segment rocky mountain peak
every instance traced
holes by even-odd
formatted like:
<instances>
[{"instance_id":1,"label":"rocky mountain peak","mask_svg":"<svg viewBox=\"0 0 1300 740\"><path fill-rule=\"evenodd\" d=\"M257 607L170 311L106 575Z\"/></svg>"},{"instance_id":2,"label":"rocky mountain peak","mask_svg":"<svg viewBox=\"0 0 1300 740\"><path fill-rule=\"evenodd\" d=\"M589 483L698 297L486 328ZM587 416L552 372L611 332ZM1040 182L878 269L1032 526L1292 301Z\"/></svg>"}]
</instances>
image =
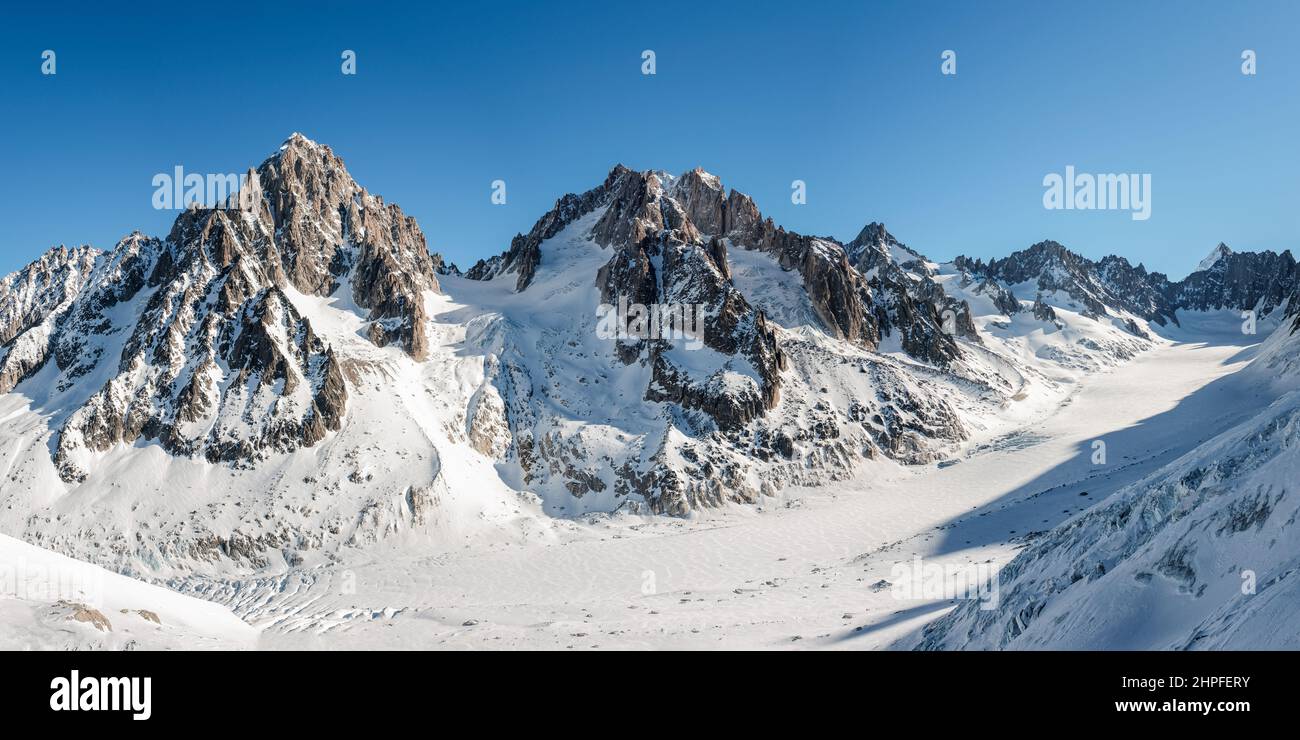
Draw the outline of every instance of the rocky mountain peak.
<instances>
[{"instance_id":1,"label":"rocky mountain peak","mask_svg":"<svg viewBox=\"0 0 1300 740\"><path fill-rule=\"evenodd\" d=\"M89 278L101 256L101 251L88 246L70 248L60 245L18 271L0 279L0 393L6 393L43 366L50 356L50 338L59 319L66 313Z\"/></svg>"},{"instance_id":2,"label":"rocky mountain peak","mask_svg":"<svg viewBox=\"0 0 1300 740\"><path fill-rule=\"evenodd\" d=\"M888 231L883 223L873 221L865 226L854 239L844 246L851 264L864 273L879 269L887 263L893 262L908 271L933 277L933 272L924 258L917 252L909 248Z\"/></svg>"},{"instance_id":3,"label":"rocky mountain peak","mask_svg":"<svg viewBox=\"0 0 1300 740\"><path fill-rule=\"evenodd\" d=\"M378 346L393 344L418 361L429 353L424 292L439 290L433 257L415 220L358 185L333 150L296 133L260 165L246 173L239 196L216 208L190 207L179 213L165 241L134 233L121 240L111 252L52 250L27 275L10 276L0 289L0 329L7 333L0 361L0 382L10 387L55 360L54 394L62 394L96 372L109 380L68 407L55 447L55 462L66 481L83 480L93 454L117 444L154 439L171 453L237 462L313 444L340 426L348 397L341 361L294 305L290 292L327 297L345 289L349 304L363 309L364 335ZM32 291L20 290L19 279L32 284ZM39 299L19 300L27 291Z\"/></svg>"},{"instance_id":4,"label":"rocky mountain peak","mask_svg":"<svg viewBox=\"0 0 1300 740\"><path fill-rule=\"evenodd\" d=\"M1232 255L1233 251L1224 243L1220 242L1197 266L1194 272L1199 272L1209 270L1223 258Z\"/></svg>"},{"instance_id":5,"label":"rocky mountain peak","mask_svg":"<svg viewBox=\"0 0 1300 740\"><path fill-rule=\"evenodd\" d=\"M879 223L870 224L848 248L831 238L807 236L788 231L762 215L752 198L734 189L728 191L718 177L698 167L675 177L655 171L636 172L618 164L600 186L580 195L567 195L525 235L518 235L504 254L475 264L466 277L483 280L506 274L516 274L516 290L525 290L543 258L541 243L584 215L603 208L589 235L598 246L627 251L626 262L643 274L637 281L649 286L649 258L660 243L697 245L713 256L714 268L725 281L731 279L726 246L768 254L785 270L797 272L816 316L831 335L874 349L883 335L902 331L905 351L927 361L945 365L960 355L953 338L942 331L941 311L954 310L961 333L975 339L968 308L947 298L924 258L898 241Z\"/></svg>"},{"instance_id":6,"label":"rocky mountain peak","mask_svg":"<svg viewBox=\"0 0 1300 740\"><path fill-rule=\"evenodd\" d=\"M873 221L864 226L855 238L845 246L852 259L866 249L887 253L891 247L902 247L903 245L888 231L883 223Z\"/></svg>"},{"instance_id":7,"label":"rocky mountain peak","mask_svg":"<svg viewBox=\"0 0 1300 740\"><path fill-rule=\"evenodd\" d=\"M28 265L0 279L0 347L42 321L61 304L76 294L100 254L99 250L86 246L71 248L61 245L50 250Z\"/></svg>"}]
</instances>

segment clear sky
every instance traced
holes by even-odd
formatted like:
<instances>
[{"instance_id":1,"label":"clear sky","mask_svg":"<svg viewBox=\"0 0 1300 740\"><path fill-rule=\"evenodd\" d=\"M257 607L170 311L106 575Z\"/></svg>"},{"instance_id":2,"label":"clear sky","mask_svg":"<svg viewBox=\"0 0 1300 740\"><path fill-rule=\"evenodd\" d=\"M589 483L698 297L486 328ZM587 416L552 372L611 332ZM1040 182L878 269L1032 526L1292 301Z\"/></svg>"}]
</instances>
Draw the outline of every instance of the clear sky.
<instances>
[{"instance_id":1,"label":"clear sky","mask_svg":"<svg viewBox=\"0 0 1300 740\"><path fill-rule=\"evenodd\" d=\"M1094 258L1114 252L1180 278L1221 240L1238 249L1295 249L1300 228L1300 2L1023 2L1008 0L861 2L639 2L291 3L226 1L209 4L142 4L135 10L46 2L7 7L0 25L0 164L0 273L16 269L52 245L89 243L106 248L132 229L165 236L176 213L151 208L152 176L182 165L188 172L241 172L266 157L294 130L335 148L360 183L416 216L434 249L463 266L501 251L564 194L596 186L615 163L680 172L700 165L756 199L763 211L790 229L848 240L868 221L881 220L903 241L935 258L999 256L1049 237ZM1046 211L1042 178L1068 165L1084 172L1149 173L1152 177L1152 217L1138 222L1122 211ZM957 52L957 75L940 75L942 51ZM340 74L343 49L357 52L357 75ZM641 75L642 50L656 51L657 75ZM40 74L44 49L57 52L57 75ZM1256 51L1258 74L1242 75L1242 50ZM807 204L790 203L793 179L807 182ZM507 205L491 204L491 182L507 183Z\"/></svg>"}]
</instances>

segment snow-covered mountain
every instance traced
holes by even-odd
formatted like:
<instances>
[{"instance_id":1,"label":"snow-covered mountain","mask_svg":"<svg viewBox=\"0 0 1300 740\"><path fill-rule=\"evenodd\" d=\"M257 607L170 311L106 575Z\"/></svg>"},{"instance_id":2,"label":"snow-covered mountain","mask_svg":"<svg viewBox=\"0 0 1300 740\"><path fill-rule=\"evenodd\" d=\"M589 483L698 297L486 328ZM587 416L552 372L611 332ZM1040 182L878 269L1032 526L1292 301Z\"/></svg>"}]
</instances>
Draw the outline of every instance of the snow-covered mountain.
<instances>
[{"instance_id":1,"label":"snow-covered mountain","mask_svg":"<svg viewBox=\"0 0 1300 740\"><path fill-rule=\"evenodd\" d=\"M0 279L0 393L6 393L48 359L54 325L68 309L84 284L99 255L98 251L88 246L71 249L59 247L48 252L36 261L19 271Z\"/></svg>"},{"instance_id":2,"label":"snow-covered mountain","mask_svg":"<svg viewBox=\"0 0 1300 740\"><path fill-rule=\"evenodd\" d=\"M392 537L432 520L451 520L438 533L446 539L514 518L529 497L498 484L489 460L473 452L469 439L486 427L486 411L467 424L466 411L480 389L485 357L458 357L453 344L466 327L435 324L428 317L442 302L431 254L415 221L356 184L330 149L296 134L247 177L256 194L247 208L190 209L180 215L166 240L131 234L107 252L56 250L7 281L2 303L5 361L17 381L3 397L3 532L126 572L273 567L331 557L338 547Z\"/></svg>"},{"instance_id":3,"label":"snow-covered mountain","mask_svg":"<svg viewBox=\"0 0 1300 740\"><path fill-rule=\"evenodd\" d=\"M444 554L466 546L555 541L568 522L585 513L692 515L703 510L778 501L786 489L859 479L865 472L957 462L1068 404L1077 385L1165 344L1190 312L1256 309L1278 322L1276 308L1294 306L1295 266L1289 255L1217 253L1178 284L1116 256L1092 262L1054 242L1039 243L1002 259L932 262L873 221L847 242L789 232L763 216L755 202L698 168L677 176L616 166L590 191L566 195L502 253L462 271L431 252L416 222L356 183L332 149L296 134L252 171L240 206L183 211L165 239L131 233L109 251L58 248L0 283L0 530L58 553L204 593L194 578L275 578L345 565L372 551ZM1061 563L1080 563L1075 547L1102 546L1096 530L1044 538ZM1278 336L1266 362L1293 369L1296 349Z\"/></svg>"},{"instance_id":4,"label":"snow-covered mountain","mask_svg":"<svg viewBox=\"0 0 1300 740\"><path fill-rule=\"evenodd\" d=\"M1218 309L1253 310L1262 316L1286 305L1300 283L1296 262L1288 250L1278 254L1270 251L1234 253L1227 245L1220 243L1192 274L1180 282L1170 284L1163 290L1172 304L1185 310L1206 311Z\"/></svg>"},{"instance_id":5,"label":"snow-covered mountain","mask_svg":"<svg viewBox=\"0 0 1300 740\"><path fill-rule=\"evenodd\" d=\"M1141 264L1135 268L1124 258L1111 256L1095 262L1073 252L1055 241L1043 241L1001 259L993 259L986 263L959 256L953 264L985 280L994 280L1009 288L1056 296L1059 300L1091 317L1099 318L1108 314L1122 312L1162 325L1173 318L1174 310L1156 284L1164 279L1159 275L1154 282Z\"/></svg>"},{"instance_id":6,"label":"snow-covered mountain","mask_svg":"<svg viewBox=\"0 0 1300 740\"><path fill-rule=\"evenodd\" d=\"M941 312L950 303L939 288L922 295L905 276L865 276L849 264L844 248L834 240L791 233L763 218L752 200L698 169L676 177L615 167L598 188L565 197L505 254L473 266L463 280L445 279L447 292L475 306L485 325L479 351L499 359L498 383L511 424L503 469L513 486L538 490L554 511L609 510L628 502L679 515L701 505L754 500L787 484L843 478L862 460L883 456L914 462L932 459L968 435L959 408L1000 403L1019 389L978 360L965 360L958 343L979 341L943 332ZM631 334L609 341L598 336L599 308L623 302L648 306L690 306L704 317L699 345ZM883 340L908 350L891 355L877 352ZM926 380L937 381L929 393L919 388Z\"/></svg>"},{"instance_id":7,"label":"snow-covered mountain","mask_svg":"<svg viewBox=\"0 0 1300 740\"><path fill-rule=\"evenodd\" d=\"M491 325L490 339L477 350L500 360L498 382L511 431L499 468L512 487L538 491L551 512L605 511L630 505L675 514L728 501L753 502L788 485L844 479L869 460L888 459L913 464L945 458L972 438L1054 408L1079 376L1125 362L1153 345L1145 316L1126 311L1121 297L1080 307L1066 291L1029 293L1029 303L990 277L977 278L964 264L933 264L873 222L849 243L787 231L763 217L752 200L699 169L675 176L616 167L596 189L564 197L505 253L474 265L463 280L447 277L442 286ZM701 352L686 343L626 336L611 343L597 337L601 307L622 301L648 306L697 305L703 308Z\"/></svg>"},{"instance_id":8,"label":"snow-covered mountain","mask_svg":"<svg viewBox=\"0 0 1300 740\"><path fill-rule=\"evenodd\" d=\"M1220 242L1187 278L1174 282L1161 273L1148 272L1143 265L1132 266L1123 256L1107 256L1098 261L1089 260L1052 241L1044 241L1000 259L985 261L962 256L953 261L956 267L982 279L996 281L1003 286L1024 292L1059 293L1061 301L1081 307L1091 317L1124 312L1164 326L1168 321L1177 324L1177 311L1253 310L1263 317L1279 307L1284 307L1300 281L1295 260L1288 250L1278 254L1270 251L1238 253Z\"/></svg>"}]
</instances>

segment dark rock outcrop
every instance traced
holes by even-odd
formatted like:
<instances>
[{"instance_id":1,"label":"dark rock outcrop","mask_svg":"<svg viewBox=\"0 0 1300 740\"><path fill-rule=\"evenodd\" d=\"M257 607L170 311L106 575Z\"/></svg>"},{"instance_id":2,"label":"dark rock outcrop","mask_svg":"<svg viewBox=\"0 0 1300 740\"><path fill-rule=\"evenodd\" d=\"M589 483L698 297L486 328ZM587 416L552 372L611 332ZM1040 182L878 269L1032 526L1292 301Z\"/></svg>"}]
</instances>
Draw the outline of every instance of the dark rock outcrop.
<instances>
[{"instance_id":1,"label":"dark rock outcrop","mask_svg":"<svg viewBox=\"0 0 1300 740\"><path fill-rule=\"evenodd\" d=\"M593 229L592 239L614 252L595 278L604 303L612 305L622 300L647 306L688 306L704 315L702 344L720 353L744 358L757 374L756 386L721 384L717 378L693 378L676 368L665 352L672 344L659 337L643 339L633 336L615 343L620 359L628 365L646 352L654 374L645 396L651 401L669 401L708 413L721 428L738 428L776 404L784 360L775 335L763 316L731 283L724 244L717 237L706 240L688 216L692 207L700 213L701 204L690 205L666 196L659 175L616 168L607 184L608 208ZM684 177L696 183L689 187L707 189L708 183L698 170ZM721 224L721 206L715 211L701 211ZM655 272L656 261L661 265L662 275Z\"/></svg>"},{"instance_id":2,"label":"dark rock outcrop","mask_svg":"<svg viewBox=\"0 0 1300 740\"><path fill-rule=\"evenodd\" d=\"M1009 290L993 281L985 279L974 289L974 293L988 296L993 302L998 311L1007 316L1011 316L1019 312L1022 308L1019 302Z\"/></svg>"},{"instance_id":3,"label":"dark rock outcrop","mask_svg":"<svg viewBox=\"0 0 1300 740\"><path fill-rule=\"evenodd\" d=\"M1055 323L1058 323L1058 318L1053 307L1045 302L1041 293L1036 296L1032 311L1034 316L1037 320Z\"/></svg>"}]
</instances>

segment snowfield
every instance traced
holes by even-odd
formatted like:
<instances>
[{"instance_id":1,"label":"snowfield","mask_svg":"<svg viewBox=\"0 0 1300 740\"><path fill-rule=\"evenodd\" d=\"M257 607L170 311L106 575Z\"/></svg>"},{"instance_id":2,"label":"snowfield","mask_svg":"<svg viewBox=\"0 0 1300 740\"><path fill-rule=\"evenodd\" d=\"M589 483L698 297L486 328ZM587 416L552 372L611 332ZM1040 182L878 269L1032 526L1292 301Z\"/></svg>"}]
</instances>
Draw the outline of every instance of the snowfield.
<instances>
[{"instance_id":1,"label":"snowfield","mask_svg":"<svg viewBox=\"0 0 1300 740\"><path fill-rule=\"evenodd\" d=\"M402 445L444 485L444 525L377 538L345 551L346 560L302 563L265 574L160 571L147 576L186 595L138 582L5 537L0 564L53 563L104 579L100 611L113 625L112 633L76 619L75 599L35 600L6 591L0 604L7 645L14 647L353 649L382 648L687 648L1110 647L1294 646L1294 632L1281 629L1292 618L1294 551L1275 545L1285 530L1251 538L1212 574L1211 593L1198 595L1178 569L1158 565L1164 551L1139 541L1151 554L1088 586L1104 595L1068 590L1015 643L1004 640L1007 609L1024 602L1027 585L1075 567L1074 550L1046 548L1072 527L1086 527L1172 473L1185 474L1199 458L1216 460L1262 426L1282 430L1240 489L1243 493L1282 491L1295 474L1295 406L1286 363L1295 349L1283 330L1262 345L1242 333L1234 312L1188 316L1152 349L1112 368L1046 380L1052 411L1029 423L1004 422L971 438L959 453L936 465L906 466L878 460L849 480L764 497L757 506L730 505L680 518L620 513L554 518L508 489L483 488L498 478L482 456L462 453L444 462L439 449L456 449L448 440L422 453L406 431L389 429L374 445ZM442 338L428 364L364 344L328 299L293 296L297 305L330 340L369 356L376 386L361 393L397 405L380 418L410 418L424 440L441 432L418 422L450 413L429 395L408 396L398 389L438 382L466 396L482 391L482 359L458 351L468 333L489 331L483 322L509 320L509 311ZM999 609L984 610L966 593L900 593L897 575L914 563L960 567L970 574L1003 567L1020 553L1045 553L1050 560L999 586ZM170 460L157 448L143 447L117 462L116 485L161 475L156 466L195 466L195 487L213 479L200 463ZM1223 613L1213 611L1249 564L1256 568L1262 597ZM1295 522L1294 501L1268 494L1269 506L1291 505L1269 520L1270 529ZM431 296L430 316L464 310L452 297ZM1249 525L1255 523L1236 496L1218 506ZM7 395L6 431L28 415ZM1166 544L1199 522L1191 518L1160 535ZM1111 547L1101 534L1073 540L1089 546ZM1098 439L1105 443L1105 464L1093 462ZM311 463L329 463L328 441ZM139 609L154 612L163 624L142 621ZM941 617L944 631L921 632ZM427 374L422 382L400 380L413 372ZM1219 549L1191 552L1222 559ZM171 495L169 507L191 505ZM112 496L114 485L92 495Z\"/></svg>"},{"instance_id":2,"label":"snowfield","mask_svg":"<svg viewBox=\"0 0 1300 740\"><path fill-rule=\"evenodd\" d=\"M1256 362L1238 375L1224 377L1190 394L1170 414L1190 414L1173 460L1037 539L999 575L1000 599L996 609L978 610L966 605L927 628L917 646L932 649L1096 649L1300 649L1300 635L1294 627L1300 570L1300 556L1295 547L1300 506L1293 487L1300 476L1300 387L1293 360L1298 339L1285 327L1266 339ZM1151 437L1151 427L1142 427L1143 443Z\"/></svg>"},{"instance_id":3,"label":"snowfield","mask_svg":"<svg viewBox=\"0 0 1300 740\"><path fill-rule=\"evenodd\" d=\"M499 542L421 558L399 548L374 548L365 560L265 579L221 581L198 579L173 584L186 591L221 602L260 630L262 648L363 649L372 647L533 649L786 648L877 649L915 646L921 628L964 602L897 592L890 578L919 556L924 563L1003 566L1049 529L1079 518L1110 495L1150 475L1269 405L1271 395L1259 381L1241 372L1257 350L1226 316L1211 316L1184 332L1203 336L1196 341L1168 341L1126 365L1082 380L1055 414L1009 434L972 442L954 465L912 468L882 463L853 481L790 491L754 507L733 506L683 519L617 514L552 520L551 539L541 543ZM1092 464L1093 440L1106 441L1107 464ZM1079 639L1040 646L1095 647L1101 643ZM1258 618L1280 619L1274 609Z\"/></svg>"},{"instance_id":4,"label":"snowfield","mask_svg":"<svg viewBox=\"0 0 1300 740\"><path fill-rule=\"evenodd\" d=\"M223 607L142 582L0 535L0 650L163 649L250 649L256 645L257 631Z\"/></svg>"}]
</instances>

